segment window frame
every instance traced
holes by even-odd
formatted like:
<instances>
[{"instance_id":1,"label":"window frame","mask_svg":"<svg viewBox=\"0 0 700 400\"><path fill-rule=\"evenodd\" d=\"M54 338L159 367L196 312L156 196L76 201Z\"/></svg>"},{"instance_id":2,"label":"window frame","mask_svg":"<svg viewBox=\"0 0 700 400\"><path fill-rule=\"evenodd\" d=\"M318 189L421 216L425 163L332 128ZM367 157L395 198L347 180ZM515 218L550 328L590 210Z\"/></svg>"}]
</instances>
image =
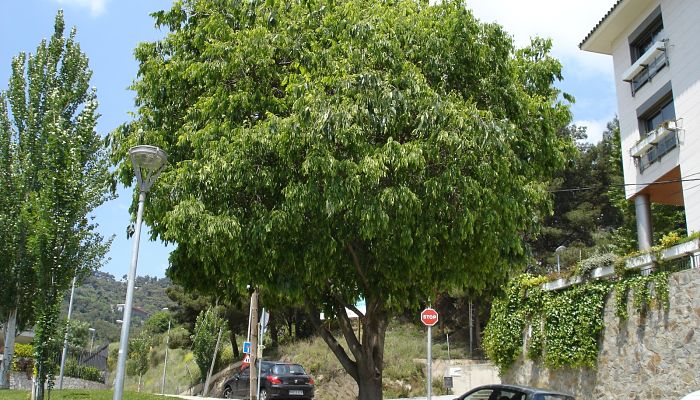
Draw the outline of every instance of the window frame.
<instances>
[{"instance_id":1,"label":"window frame","mask_svg":"<svg viewBox=\"0 0 700 400\"><path fill-rule=\"evenodd\" d=\"M660 7L657 7L640 25L628 38L631 64L633 64L656 42L663 37L664 29L664 25L663 18ZM668 65L668 58L665 51L659 55L648 65L630 81L630 85L632 96L655 77L664 67Z\"/></svg>"},{"instance_id":2,"label":"window frame","mask_svg":"<svg viewBox=\"0 0 700 400\"><path fill-rule=\"evenodd\" d=\"M667 84L639 108L637 113L638 117L640 140L646 138L650 133L654 131L664 122L670 120L676 120L675 103L670 81ZM679 146L678 139L676 133L672 133L660 141L639 157L635 157L641 174L655 163L661 161L663 157ZM657 124L650 121L655 121L660 114L662 117ZM668 118L664 118L663 114L665 111L670 113Z\"/></svg>"}]
</instances>

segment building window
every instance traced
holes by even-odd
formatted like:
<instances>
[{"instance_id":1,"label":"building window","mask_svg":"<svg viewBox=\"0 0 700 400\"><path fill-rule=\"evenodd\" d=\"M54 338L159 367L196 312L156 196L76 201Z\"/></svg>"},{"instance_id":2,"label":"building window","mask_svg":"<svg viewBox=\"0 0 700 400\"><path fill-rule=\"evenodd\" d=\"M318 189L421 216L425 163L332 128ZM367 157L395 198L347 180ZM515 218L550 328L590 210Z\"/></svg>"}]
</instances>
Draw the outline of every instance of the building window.
<instances>
[{"instance_id":1,"label":"building window","mask_svg":"<svg viewBox=\"0 0 700 400\"><path fill-rule=\"evenodd\" d=\"M672 150L677 147L678 142L674 124L672 130L667 126L668 122L676 120L674 104L672 95L669 94L640 118L640 127L642 131L642 140L652 135L659 138L650 149L639 158L639 168L641 173L652 164L661 160L663 156L667 154Z\"/></svg>"},{"instance_id":2,"label":"building window","mask_svg":"<svg viewBox=\"0 0 700 400\"><path fill-rule=\"evenodd\" d=\"M648 82L663 68L668 64L668 60L665 50L665 44L663 51L659 51L658 44L665 39L663 21L660 9L657 9L640 27L630 39L630 49L633 65L638 64L641 69L630 79L631 87L633 95L643 86Z\"/></svg>"}]
</instances>

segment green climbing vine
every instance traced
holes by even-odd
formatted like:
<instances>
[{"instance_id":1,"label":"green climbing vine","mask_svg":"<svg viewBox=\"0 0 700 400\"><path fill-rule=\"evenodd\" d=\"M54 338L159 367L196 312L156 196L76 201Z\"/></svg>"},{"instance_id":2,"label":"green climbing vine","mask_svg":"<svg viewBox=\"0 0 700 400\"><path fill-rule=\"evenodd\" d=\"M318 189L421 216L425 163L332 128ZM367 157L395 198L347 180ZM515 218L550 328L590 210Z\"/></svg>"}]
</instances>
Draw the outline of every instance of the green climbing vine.
<instances>
[{"instance_id":1,"label":"green climbing vine","mask_svg":"<svg viewBox=\"0 0 700 400\"><path fill-rule=\"evenodd\" d=\"M503 371L512 365L522 354L524 347L528 358L542 361L548 368L575 367L596 367L599 337L604 327L604 307L609 294L614 291L616 304L615 313L622 321L628 318L628 293L631 289L633 307L642 316L653 306L668 306L668 272L658 272L647 276L622 277L615 281L588 281L561 291L545 291L541 289L542 278L525 274L515 278L505 287L503 296L494 301L490 320L484 332L484 346L490 359ZM527 344L523 346L525 336Z\"/></svg>"}]
</instances>

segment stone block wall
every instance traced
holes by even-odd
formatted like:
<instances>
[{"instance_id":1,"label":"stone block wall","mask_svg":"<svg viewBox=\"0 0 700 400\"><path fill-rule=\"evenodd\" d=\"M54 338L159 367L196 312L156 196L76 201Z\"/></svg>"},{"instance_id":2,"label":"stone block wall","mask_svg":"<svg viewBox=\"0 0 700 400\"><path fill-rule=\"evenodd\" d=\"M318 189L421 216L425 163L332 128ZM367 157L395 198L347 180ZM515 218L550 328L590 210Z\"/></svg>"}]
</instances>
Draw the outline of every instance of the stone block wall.
<instances>
[{"instance_id":1,"label":"stone block wall","mask_svg":"<svg viewBox=\"0 0 700 400\"><path fill-rule=\"evenodd\" d=\"M669 282L669 309L653 309L648 311L646 317L642 317L631 306L631 297L628 305L629 319L621 323L615 314L615 302L613 294L607 300L604 315L605 327L600 342L597 369L564 369L550 370L530 360L522 358L501 377L504 383L521 384L532 386L546 387L573 394L579 399L614 399L647 400L679 399L690 392L700 389L700 268L673 273Z\"/></svg>"},{"instance_id":2,"label":"stone block wall","mask_svg":"<svg viewBox=\"0 0 700 400\"><path fill-rule=\"evenodd\" d=\"M70 377L64 377L63 389L108 389L109 387L102 383L84 380L82 379ZM23 390L30 390L32 387L32 382L31 378L27 377L25 373L17 372L12 372L10 375L10 389ZM58 390L58 377L55 378L54 390Z\"/></svg>"}]
</instances>

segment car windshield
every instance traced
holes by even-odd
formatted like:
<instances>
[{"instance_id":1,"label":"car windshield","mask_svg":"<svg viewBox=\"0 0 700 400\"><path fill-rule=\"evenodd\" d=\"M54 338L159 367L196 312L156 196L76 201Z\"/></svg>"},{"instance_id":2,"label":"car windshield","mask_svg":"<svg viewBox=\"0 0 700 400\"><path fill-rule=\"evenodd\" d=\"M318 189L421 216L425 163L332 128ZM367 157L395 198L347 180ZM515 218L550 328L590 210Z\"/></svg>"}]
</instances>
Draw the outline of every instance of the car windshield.
<instances>
[{"instance_id":1,"label":"car windshield","mask_svg":"<svg viewBox=\"0 0 700 400\"><path fill-rule=\"evenodd\" d=\"M305 373L304 369L300 365L294 364L275 364L272 373L281 375L286 374L304 375Z\"/></svg>"}]
</instances>

